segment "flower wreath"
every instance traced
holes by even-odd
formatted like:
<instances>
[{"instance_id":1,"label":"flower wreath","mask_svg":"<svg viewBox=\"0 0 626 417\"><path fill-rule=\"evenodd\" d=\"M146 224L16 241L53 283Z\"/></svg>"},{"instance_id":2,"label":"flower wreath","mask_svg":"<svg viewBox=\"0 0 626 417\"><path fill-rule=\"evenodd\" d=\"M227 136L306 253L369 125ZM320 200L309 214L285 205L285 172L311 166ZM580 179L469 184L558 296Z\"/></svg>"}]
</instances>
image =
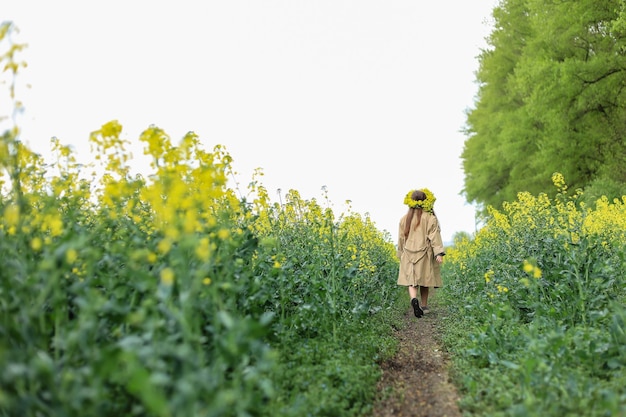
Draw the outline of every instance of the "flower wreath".
<instances>
[{"instance_id":1,"label":"flower wreath","mask_svg":"<svg viewBox=\"0 0 626 417\"><path fill-rule=\"evenodd\" d=\"M428 212L433 212L434 206L436 199L434 195L428 188L424 188L420 189L426 196L425 200L417 201L410 198L415 190L410 190L404 199L404 204L408 205L411 208L417 208L419 207Z\"/></svg>"}]
</instances>

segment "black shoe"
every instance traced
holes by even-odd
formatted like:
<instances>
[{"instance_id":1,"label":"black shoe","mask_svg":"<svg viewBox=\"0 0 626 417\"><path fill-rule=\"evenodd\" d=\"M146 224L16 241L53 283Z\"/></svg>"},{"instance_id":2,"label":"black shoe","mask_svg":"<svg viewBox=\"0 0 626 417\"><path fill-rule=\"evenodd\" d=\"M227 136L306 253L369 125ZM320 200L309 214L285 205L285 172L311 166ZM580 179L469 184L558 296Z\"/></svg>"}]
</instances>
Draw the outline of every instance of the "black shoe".
<instances>
[{"instance_id":1,"label":"black shoe","mask_svg":"<svg viewBox=\"0 0 626 417\"><path fill-rule=\"evenodd\" d=\"M418 318L422 317L424 313L422 309L420 308L418 299L416 298L412 298L411 300L411 304L413 308L415 316Z\"/></svg>"}]
</instances>

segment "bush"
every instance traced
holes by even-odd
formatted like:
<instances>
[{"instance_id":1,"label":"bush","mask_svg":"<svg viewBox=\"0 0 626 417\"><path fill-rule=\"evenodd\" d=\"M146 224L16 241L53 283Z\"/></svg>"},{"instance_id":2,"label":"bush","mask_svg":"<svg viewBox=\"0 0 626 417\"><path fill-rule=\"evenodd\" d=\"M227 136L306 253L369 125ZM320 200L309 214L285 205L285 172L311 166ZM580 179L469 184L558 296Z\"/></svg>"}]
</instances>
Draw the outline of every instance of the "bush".
<instances>
[{"instance_id":1,"label":"bush","mask_svg":"<svg viewBox=\"0 0 626 417\"><path fill-rule=\"evenodd\" d=\"M624 336L626 287L623 272L626 265L626 200L610 203L605 199L598 201L594 210L586 207L580 192L570 196L562 177L557 174L552 178L560 193L553 202L544 195L519 194L517 201L505 204L502 212L493 209L486 225L473 240L460 240L448 253L444 271L449 281L442 294L453 314L446 328L446 343L454 354L456 378L463 392L462 408L471 415L500 416L595 416L622 415L626 410L626 353Z\"/></svg>"}]
</instances>

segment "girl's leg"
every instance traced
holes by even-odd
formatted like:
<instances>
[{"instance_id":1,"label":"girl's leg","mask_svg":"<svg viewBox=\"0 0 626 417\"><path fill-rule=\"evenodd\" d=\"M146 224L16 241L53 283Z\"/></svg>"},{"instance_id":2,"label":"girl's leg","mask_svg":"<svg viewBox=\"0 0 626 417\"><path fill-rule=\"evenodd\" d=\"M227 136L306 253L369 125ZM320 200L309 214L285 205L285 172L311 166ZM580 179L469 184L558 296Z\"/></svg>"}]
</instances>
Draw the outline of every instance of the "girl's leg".
<instances>
[{"instance_id":1,"label":"girl's leg","mask_svg":"<svg viewBox=\"0 0 626 417\"><path fill-rule=\"evenodd\" d=\"M414 315L419 318L423 316L423 310L420 308L418 298L417 300L418 291L417 286L409 286L408 289L410 297L411 306L412 306L414 311Z\"/></svg>"},{"instance_id":2,"label":"girl's leg","mask_svg":"<svg viewBox=\"0 0 626 417\"><path fill-rule=\"evenodd\" d=\"M410 299L417 298L417 291L418 291L416 286L408 286L408 290L410 298Z\"/></svg>"},{"instance_id":3,"label":"girl's leg","mask_svg":"<svg viewBox=\"0 0 626 417\"><path fill-rule=\"evenodd\" d=\"M428 306L429 288L429 287L420 286L420 290L421 302L422 307L426 307Z\"/></svg>"}]
</instances>

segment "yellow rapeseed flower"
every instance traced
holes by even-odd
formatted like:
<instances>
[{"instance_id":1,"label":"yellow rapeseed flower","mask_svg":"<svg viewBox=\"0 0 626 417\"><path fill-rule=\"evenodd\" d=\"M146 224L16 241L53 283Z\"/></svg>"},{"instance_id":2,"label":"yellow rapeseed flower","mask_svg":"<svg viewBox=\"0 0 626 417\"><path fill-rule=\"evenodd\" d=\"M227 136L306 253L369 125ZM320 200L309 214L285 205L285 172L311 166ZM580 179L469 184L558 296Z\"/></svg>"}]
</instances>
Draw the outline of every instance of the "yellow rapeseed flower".
<instances>
[{"instance_id":1,"label":"yellow rapeseed flower","mask_svg":"<svg viewBox=\"0 0 626 417\"><path fill-rule=\"evenodd\" d=\"M160 254L165 255L171 250L172 245L172 241L169 239L165 238L165 239L160 240L157 246L157 249Z\"/></svg>"},{"instance_id":2,"label":"yellow rapeseed flower","mask_svg":"<svg viewBox=\"0 0 626 417\"><path fill-rule=\"evenodd\" d=\"M204 285L210 285L212 281L211 278L207 277L205 277L202 282L203 282Z\"/></svg>"},{"instance_id":3,"label":"yellow rapeseed flower","mask_svg":"<svg viewBox=\"0 0 626 417\"><path fill-rule=\"evenodd\" d=\"M412 195L415 190L410 190L404 198L403 203L407 205L412 208L421 207L424 211L431 212L433 211L434 205L436 198L432 192L427 188L419 189L424 193L426 197L424 200L418 201L412 199Z\"/></svg>"},{"instance_id":4,"label":"yellow rapeseed flower","mask_svg":"<svg viewBox=\"0 0 626 417\"><path fill-rule=\"evenodd\" d=\"M42 231L46 232L46 231L50 233L53 237L61 235L63 231L63 223L59 215L46 214L43 219L42 227Z\"/></svg>"},{"instance_id":5,"label":"yellow rapeseed flower","mask_svg":"<svg viewBox=\"0 0 626 417\"><path fill-rule=\"evenodd\" d=\"M11 204L5 208L4 214L4 218L7 225L12 226L18 225L17 224L19 220L20 214L19 206L15 204Z\"/></svg>"},{"instance_id":6,"label":"yellow rapeseed flower","mask_svg":"<svg viewBox=\"0 0 626 417\"><path fill-rule=\"evenodd\" d=\"M541 278L542 274L542 272L540 268L534 265L526 260L524 260L523 267L524 273L525 271L528 275L532 275L533 277L537 279Z\"/></svg>"},{"instance_id":7,"label":"yellow rapeseed flower","mask_svg":"<svg viewBox=\"0 0 626 417\"><path fill-rule=\"evenodd\" d=\"M530 274L534 269L534 266L530 263L528 261L524 260L523 267L523 269L525 272Z\"/></svg>"},{"instance_id":8,"label":"yellow rapeseed flower","mask_svg":"<svg viewBox=\"0 0 626 417\"><path fill-rule=\"evenodd\" d=\"M563 191L567 190L567 186L565 182L564 176L560 173L556 172L552 174L552 181L554 185L558 190Z\"/></svg>"},{"instance_id":9,"label":"yellow rapeseed flower","mask_svg":"<svg viewBox=\"0 0 626 417\"><path fill-rule=\"evenodd\" d=\"M209 239L205 237L205 238L200 239L199 244L196 246L195 253L199 260L205 261L205 262L209 260L211 252L211 249L209 243Z\"/></svg>"},{"instance_id":10,"label":"yellow rapeseed flower","mask_svg":"<svg viewBox=\"0 0 626 417\"><path fill-rule=\"evenodd\" d=\"M173 241L174 241L178 240L180 236L180 231L175 227L171 227L171 226L166 228L165 232L165 236L169 239Z\"/></svg>"},{"instance_id":11,"label":"yellow rapeseed flower","mask_svg":"<svg viewBox=\"0 0 626 417\"><path fill-rule=\"evenodd\" d=\"M42 238L36 237L32 239L31 244L31 248L35 251L40 251L42 247L43 243L41 239Z\"/></svg>"},{"instance_id":12,"label":"yellow rapeseed flower","mask_svg":"<svg viewBox=\"0 0 626 417\"><path fill-rule=\"evenodd\" d=\"M77 252L75 249L69 249L66 253L66 259L67 263L71 264L75 262L78 257L78 253Z\"/></svg>"},{"instance_id":13,"label":"yellow rapeseed flower","mask_svg":"<svg viewBox=\"0 0 626 417\"><path fill-rule=\"evenodd\" d=\"M162 270L161 269L160 275L161 283L167 286L171 286L174 282L175 276L175 274L172 268L167 267Z\"/></svg>"},{"instance_id":14,"label":"yellow rapeseed flower","mask_svg":"<svg viewBox=\"0 0 626 417\"><path fill-rule=\"evenodd\" d=\"M199 223L197 214L195 210L186 210L185 215L183 226L185 233L191 233L196 230L200 229L200 223Z\"/></svg>"}]
</instances>

